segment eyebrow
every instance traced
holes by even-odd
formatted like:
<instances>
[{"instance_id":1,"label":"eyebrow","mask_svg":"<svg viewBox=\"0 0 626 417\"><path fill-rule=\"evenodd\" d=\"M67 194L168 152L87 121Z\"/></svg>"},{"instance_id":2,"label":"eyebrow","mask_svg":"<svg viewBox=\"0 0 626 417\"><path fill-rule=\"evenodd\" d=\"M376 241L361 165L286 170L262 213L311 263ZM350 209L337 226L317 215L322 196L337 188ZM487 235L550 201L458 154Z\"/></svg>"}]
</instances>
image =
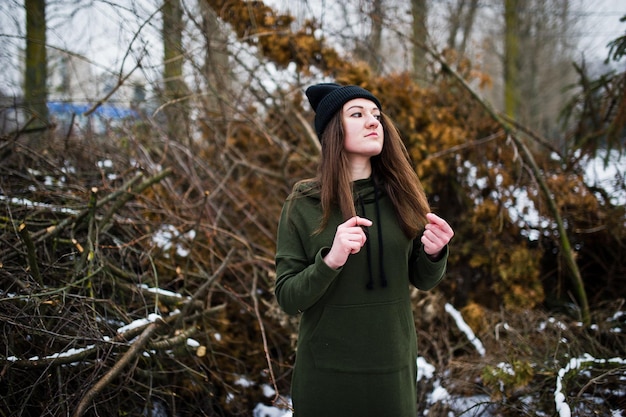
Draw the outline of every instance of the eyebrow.
<instances>
[{"instance_id":1,"label":"eyebrow","mask_svg":"<svg viewBox=\"0 0 626 417\"><path fill-rule=\"evenodd\" d=\"M365 106L357 105L353 105L348 108L344 110L347 111L348 111L354 108L361 109L365 109ZM373 110L381 110L376 106L374 106L370 109Z\"/></svg>"}]
</instances>

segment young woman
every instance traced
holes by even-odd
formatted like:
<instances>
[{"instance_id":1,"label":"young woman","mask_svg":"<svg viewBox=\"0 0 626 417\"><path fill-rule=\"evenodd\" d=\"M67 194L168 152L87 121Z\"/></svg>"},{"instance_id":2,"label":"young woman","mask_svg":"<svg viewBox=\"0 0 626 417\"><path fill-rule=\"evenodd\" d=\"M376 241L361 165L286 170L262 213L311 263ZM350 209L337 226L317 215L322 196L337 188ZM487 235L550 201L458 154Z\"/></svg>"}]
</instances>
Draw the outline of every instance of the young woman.
<instances>
[{"instance_id":1,"label":"young woman","mask_svg":"<svg viewBox=\"0 0 626 417\"><path fill-rule=\"evenodd\" d=\"M326 83L308 87L306 94L315 112L315 129L323 147L317 177L298 183L285 203L278 228L276 262L277 275L275 293L280 306L289 314L301 314L297 350L291 389L295 417L371 416L416 417L417 340L410 300L409 284L426 291L437 285L444 275L452 230L446 221L431 213L426 197L398 132L388 117L383 114L380 102L372 93L360 87Z\"/></svg>"}]
</instances>

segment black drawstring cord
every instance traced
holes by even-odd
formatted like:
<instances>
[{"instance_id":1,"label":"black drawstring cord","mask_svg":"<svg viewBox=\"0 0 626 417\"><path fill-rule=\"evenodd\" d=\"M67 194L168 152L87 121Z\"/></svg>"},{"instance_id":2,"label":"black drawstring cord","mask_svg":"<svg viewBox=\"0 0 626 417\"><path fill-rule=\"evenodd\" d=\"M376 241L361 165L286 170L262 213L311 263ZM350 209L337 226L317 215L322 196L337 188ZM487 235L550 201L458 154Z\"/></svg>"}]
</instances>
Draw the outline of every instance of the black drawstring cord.
<instances>
[{"instance_id":1,"label":"black drawstring cord","mask_svg":"<svg viewBox=\"0 0 626 417\"><path fill-rule=\"evenodd\" d=\"M387 280L384 267L383 247L382 230L380 211L379 204L378 194L378 190L374 181L375 204L377 219L376 219L378 235L379 256L381 283L383 287L387 287Z\"/></svg>"},{"instance_id":2,"label":"black drawstring cord","mask_svg":"<svg viewBox=\"0 0 626 417\"><path fill-rule=\"evenodd\" d=\"M371 247L369 237L369 231L368 227L362 227L366 236L366 248L367 252L368 268L369 276L367 286L366 284L367 289L373 289L373 275L372 268L371 251ZM359 193L358 196L358 200L360 207L362 216L366 217L365 214L365 207L362 199Z\"/></svg>"},{"instance_id":3,"label":"black drawstring cord","mask_svg":"<svg viewBox=\"0 0 626 417\"><path fill-rule=\"evenodd\" d=\"M375 223L377 224L380 272L381 283L382 287L387 287L388 283L385 272L384 263L382 229L378 194L378 190L374 182L374 193L376 216ZM371 248L369 231L369 227L362 227L366 235L366 247L368 263L368 271L369 275L367 285L366 284L367 289L373 289L374 285L373 272L371 254ZM358 201L362 215L366 217L364 201L359 193L358 196Z\"/></svg>"}]
</instances>

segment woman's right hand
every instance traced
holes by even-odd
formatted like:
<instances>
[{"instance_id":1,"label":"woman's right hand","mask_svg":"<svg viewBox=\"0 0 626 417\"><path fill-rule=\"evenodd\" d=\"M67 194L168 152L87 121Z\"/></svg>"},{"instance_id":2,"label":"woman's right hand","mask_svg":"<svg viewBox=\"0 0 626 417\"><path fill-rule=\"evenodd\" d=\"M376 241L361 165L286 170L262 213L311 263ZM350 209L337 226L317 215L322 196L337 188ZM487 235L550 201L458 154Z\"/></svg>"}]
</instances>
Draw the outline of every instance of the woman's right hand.
<instances>
[{"instance_id":1,"label":"woman's right hand","mask_svg":"<svg viewBox=\"0 0 626 417\"><path fill-rule=\"evenodd\" d=\"M330 250L323 259L328 266L334 269L338 269L346 263L350 254L358 253L365 243L367 239L365 232L361 226L369 227L373 223L368 219L356 216L354 216L338 226L333 242L332 246Z\"/></svg>"}]
</instances>

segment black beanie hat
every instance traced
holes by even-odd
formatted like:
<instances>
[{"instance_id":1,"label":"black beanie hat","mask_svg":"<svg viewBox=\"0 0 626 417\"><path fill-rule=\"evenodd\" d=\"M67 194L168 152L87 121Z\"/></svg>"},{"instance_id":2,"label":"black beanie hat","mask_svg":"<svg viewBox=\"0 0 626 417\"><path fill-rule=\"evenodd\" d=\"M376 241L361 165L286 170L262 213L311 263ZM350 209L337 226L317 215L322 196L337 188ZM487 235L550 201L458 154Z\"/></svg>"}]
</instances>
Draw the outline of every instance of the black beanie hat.
<instances>
[{"instance_id":1,"label":"black beanie hat","mask_svg":"<svg viewBox=\"0 0 626 417\"><path fill-rule=\"evenodd\" d=\"M305 92L311 105L316 114L315 117L315 127L317 135L320 139L327 125L336 112L340 110L345 103L356 98L364 98L370 100L376 104L378 108L382 110L382 107L379 101L372 93L367 90L355 85L344 86L334 83L323 83L310 86Z\"/></svg>"}]
</instances>

